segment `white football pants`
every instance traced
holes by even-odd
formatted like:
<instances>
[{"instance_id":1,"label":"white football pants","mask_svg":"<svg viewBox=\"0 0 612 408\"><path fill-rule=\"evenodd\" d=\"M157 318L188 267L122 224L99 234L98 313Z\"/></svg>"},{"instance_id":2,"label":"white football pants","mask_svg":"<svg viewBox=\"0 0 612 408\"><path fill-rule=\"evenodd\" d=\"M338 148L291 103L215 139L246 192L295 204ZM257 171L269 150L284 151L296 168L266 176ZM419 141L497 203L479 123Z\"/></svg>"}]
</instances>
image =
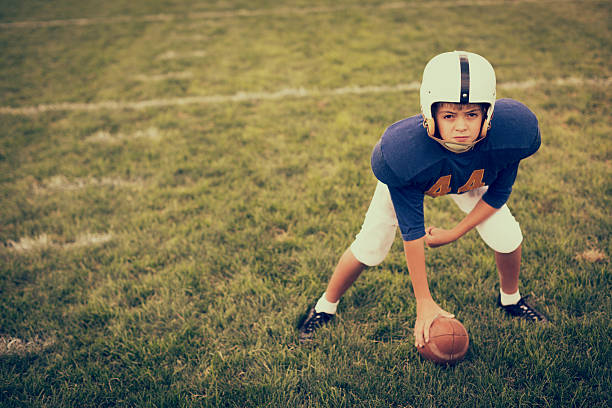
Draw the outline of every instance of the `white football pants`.
<instances>
[{"instance_id":1,"label":"white football pants","mask_svg":"<svg viewBox=\"0 0 612 408\"><path fill-rule=\"evenodd\" d=\"M398 224L395 212L387 185L379 181L377 185L360 231L350 247L353 254L359 262L369 266L379 265L388 253L394 241ZM523 239L522 233L519 224L512 215L508 207L504 205L495 213L476 227L477 230L484 242L496 252L509 253L518 248ZM458 206L466 215L472 210L489 187L483 187L460 194L448 194Z\"/></svg>"}]
</instances>

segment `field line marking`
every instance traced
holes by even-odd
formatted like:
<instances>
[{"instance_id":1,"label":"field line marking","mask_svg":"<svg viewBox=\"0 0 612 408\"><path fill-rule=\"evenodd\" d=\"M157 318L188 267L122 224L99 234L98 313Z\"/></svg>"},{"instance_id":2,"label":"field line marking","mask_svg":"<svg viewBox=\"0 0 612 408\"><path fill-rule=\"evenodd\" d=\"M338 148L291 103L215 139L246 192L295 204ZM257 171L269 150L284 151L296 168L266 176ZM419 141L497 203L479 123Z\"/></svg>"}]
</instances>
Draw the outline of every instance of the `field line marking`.
<instances>
[{"instance_id":1,"label":"field line marking","mask_svg":"<svg viewBox=\"0 0 612 408\"><path fill-rule=\"evenodd\" d=\"M139 189L144 187L145 183L142 179L127 179L108 177L104 177L98 178L94 177L69 179L62 175L57 175L32 184L32 189L35 194L40 195L49 194L55 192L64 192L80 190L90 187L105 187L128 188L135 188Z\"/></svg>"},{"instance_id":2,"label":"field line marking","mask_svg":"<svg viewBox=\"0 0 612 408\"><path fill-rule=\"evenodd\" d=\"M169 60L185 58L198 58L205 57L208 53L204 50L194 50L187 52L182 53L178 53L175 51L171 50L162 54L157 57L158 60Z\"/></svg>"},{"instance_id":3,"label":"field line marking","mask_svg":"<svg viewBox=\"0 0 612 408\"><path fill-rule=\"evenodd\" d=\"M14 355L18 355L22 356L31 353L37 353L43 351L56 343L55 338L51 338L43 339L38 336L36 336L30 340L25 340L20 338L4 335L0 335L0 356Z\"/></svg>"},{"instance_id":4,"label":"field line marking","mask_svg":"<svg viewBox=\"0 0 612 408\"><path fill-rule=\"evenodd\" d=\"M296 98L364 94L388 93L412 91L418 91L420 86L419 81L410 83L384 86L351 86L325 90L298 88L283 89L275 92L241 92L231 95L194 96L136 101L105 101L89 103L72 103L68 102L49 104L42 104L35 106L12 107L8 106L0 107L0 114L11 115L33 115L46 112L61 111L88 111L111 110L124 110L128 109L139 110L151 108L175 106L217 104L231 102L239 102L265 100L277 100L289 98ZM607 87L612 83L612 78L590 79L572 77L553 80L530 80L519 82L508 82L498 84L498 89L526 89L541 85L569 86L584 85Z\"/></svg>"},{"instance_id":5,"label":"field line marking","mask_svg":"<svg viewBox=\"0 0 612 408\"><path fill-rule=\"evenodd\" d=\"M144 82L157 82L166 80L177 79L189 79L194 77L193 73L189 71L181 71L177 72L171 72L163 74L151 75L145 75L141 74L132 76L135 79Z\"/></svg>"},{"instance_id":6,"label":"field line marking","mask_svg":"<svg viewBox=\"0 0 612 408\"><path fill-rule=\"evenodd\" d=\"M4 245L9 251L21 253L44 249L52 248L64 250L68 250L77 248L97 246L108 242L113 239L113 235L110 233L99 233L99 234L87 232L77 236L74 242L61 243L57 243L45 233L33 238L29 237L23 237L18 241L9 240Z\"/></svg>"},{"instance_id":7,"label":"field line marking","mask_svg":"<svg viewBox=\"0 0 612 408\"><path fill-rule=\"evenodd\" d=\"M384 10L406 8L404 7L415 8L450 7L481 6L500 6L525 3L539 4L544 3L567 3L576 2L576 0L518 0L510 1L488 0L459 0L452 2L437 1L413 3L407 2L396 2L377 5L358 4L354 5L307 7L300 8L296 7L283 7L267 9L244 9L194 12L183 14L158 14L139 16L122 16L64 19L41 21L17 21L0 23L0 28L6 29L13 28L37 28L63 26L83 26L99 24L110 24L140 22L165 22L183 19L192 20L200 20L245 17L302 15L312 14L331 13L349 10L368 9L379 9ZM589 0L593 2L599 2L604 0Z\"/></svg>"}]
</instances>

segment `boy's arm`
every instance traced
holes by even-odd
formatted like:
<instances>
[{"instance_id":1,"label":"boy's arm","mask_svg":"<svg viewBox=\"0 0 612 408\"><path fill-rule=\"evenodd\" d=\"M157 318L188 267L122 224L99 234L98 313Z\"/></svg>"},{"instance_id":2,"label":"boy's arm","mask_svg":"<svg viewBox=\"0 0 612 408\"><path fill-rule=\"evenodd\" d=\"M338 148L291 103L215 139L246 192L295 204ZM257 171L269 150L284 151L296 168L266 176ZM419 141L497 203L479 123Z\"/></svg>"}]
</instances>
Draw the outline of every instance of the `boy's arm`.
<instances>
[{"instance_id":1,"label":"boy's arm","mask_svg":"<svg viewBox=\"0 0 612 408\"><path fill-rule=\"evenodd\" d=\"M473 228L493 215L498 209L493 207L485 202L482 198L476 205L453 229L449 230L433 227L428 227L426 231L425 241L428 246L434 248L453 242L463 236Z\"/></svg>"},{"instance_id":2,"label":"boy's arm","mask_svg":"<svg viewBox=\"0 0 612 408\"><path fill-rule=\"evenodd\" d=\"M417 316L414 329L415 343L415 347L423 347L425 343L429 341L429 330L432 323L436 317L440 316L455 317L453 315L440 308L433 299L429 290L425 264L424 238L420 238L412 241L404 241L404 247L407 264L416 300L417 308Z\"/></svg>"},{"instance_id":3,"label":"boy's arm","mask_svg":"<svg viewBox=\"0 0 612 408\"><path fill-rule=\"evenodd\" d=\"M451 230L446 230L433 227L426 228L426 242L428 246L433 247L441 246L449 243L455 241L492 215L505 204L511 193L514 182L516 179L520 162L518 161L509 165L497 175L497 177L491 184L480 200L471 212L456 226Z\"/></svg>"}]
</instances>

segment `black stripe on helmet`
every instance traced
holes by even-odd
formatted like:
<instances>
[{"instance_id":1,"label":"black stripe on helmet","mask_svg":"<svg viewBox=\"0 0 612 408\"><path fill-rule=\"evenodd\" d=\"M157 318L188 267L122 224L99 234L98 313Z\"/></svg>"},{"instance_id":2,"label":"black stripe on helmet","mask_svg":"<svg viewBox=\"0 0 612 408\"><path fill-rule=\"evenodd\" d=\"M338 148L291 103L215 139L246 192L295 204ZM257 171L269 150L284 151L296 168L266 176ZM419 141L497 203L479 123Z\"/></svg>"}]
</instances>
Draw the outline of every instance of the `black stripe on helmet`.
<instances>
[{"instance_id":1,"label":"black stripe on helmet","mask_svg":"<svg viewBox=\"0 0 612 408\"><path fill-rule=\"evenodd\" d=\"M469 63L467 55L459 55L460 62L461 80L460 103L464 104L465 103L469 103L470 74L469 69Z\"/></svg>"}]
</instances>

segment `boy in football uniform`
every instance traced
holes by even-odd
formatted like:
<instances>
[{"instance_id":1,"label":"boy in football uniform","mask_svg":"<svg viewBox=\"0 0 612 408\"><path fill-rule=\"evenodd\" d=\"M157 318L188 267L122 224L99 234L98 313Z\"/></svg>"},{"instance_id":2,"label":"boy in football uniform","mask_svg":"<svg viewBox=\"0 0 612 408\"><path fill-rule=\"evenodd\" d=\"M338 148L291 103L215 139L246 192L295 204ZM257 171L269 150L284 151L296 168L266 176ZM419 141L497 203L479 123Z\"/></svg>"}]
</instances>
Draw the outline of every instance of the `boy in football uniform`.
<instances>
[{"instance_id":1,"label":"boy in football uniform","mask_svg":"<svg viewBox=\"0 0 612 408\"><path fill-rule=\"evenodd\" d=\"M429 290L426 271L424 246L437 247L451 243L475 227L488 247L493 249L500 281L500 288L497 303L508 314L534 322L547 322L546 317L529 304L519 293L522 232L506 204L518 171L519 162L537 151L541 143L538 122L535 116L525 105L510 99L496 100L496 80L493 68L486 59L474 53L455 51L437 55L425 66L420 91L421 114L402 120L388 127L372 151L371 165L378 182L360 232L341 257L330 279L326 290L299 326L300 341L310 340L317 328L333 319L340 298L366 267L377 265L384 260L394 240L398 225L401 232L407 264L416 300L417 314L414 328L415 346L422 347L429 341L429 327L438 316L454 317L435 302ZM466 216L451 229L424 226L423 202L425 194L434 197L449 195Z\"/></svg>"}]
</instances>

